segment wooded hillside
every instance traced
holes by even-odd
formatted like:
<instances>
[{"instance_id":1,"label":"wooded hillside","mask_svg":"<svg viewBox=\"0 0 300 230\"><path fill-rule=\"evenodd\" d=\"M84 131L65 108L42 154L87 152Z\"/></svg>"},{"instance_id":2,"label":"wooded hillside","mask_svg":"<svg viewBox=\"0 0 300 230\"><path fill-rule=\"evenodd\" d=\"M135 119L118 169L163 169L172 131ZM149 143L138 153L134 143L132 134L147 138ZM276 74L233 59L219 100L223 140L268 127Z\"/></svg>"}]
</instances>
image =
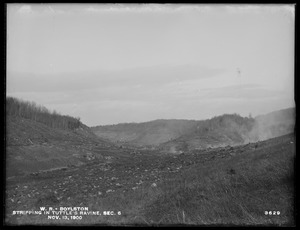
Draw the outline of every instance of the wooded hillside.
<instances>
[{"instance_id":1,"label":"wooded hillside","mask_svg":"<svg viewBox=\"0 0 300 230\"><path fill-rule=\"evenodd\" d=\"M55 111L52 112L45 107L40 105L38 105L34 102L23 101L23 100L11 97L6 97L6 116L15 116L24 118L36 121L44 124L52 128L55 128L73 130L80 127L80 118L76 118L69 116L60 114Z\"/></svg>"}]
</instances>

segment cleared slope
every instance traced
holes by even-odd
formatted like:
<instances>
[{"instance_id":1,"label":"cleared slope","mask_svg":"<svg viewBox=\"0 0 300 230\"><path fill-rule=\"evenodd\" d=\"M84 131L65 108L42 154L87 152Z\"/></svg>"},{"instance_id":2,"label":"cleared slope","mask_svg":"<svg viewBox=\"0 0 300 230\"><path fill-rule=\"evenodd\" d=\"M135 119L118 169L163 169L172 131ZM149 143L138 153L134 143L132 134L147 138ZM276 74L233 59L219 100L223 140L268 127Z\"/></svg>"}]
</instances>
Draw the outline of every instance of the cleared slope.
<instances>
[{"instance_id":1,"label":"cleared slope","mask_svg":"<svg viewBox=\"0 0 300 230\"><path fill-rule=\"evenodd\" d=\"M294 200L293 187L294 177L293 173L295 153L295 137L291 134L266 141L228 148L223 148L207 150L198 150L191 154L181 154L176 156L169 154L148 154L149 150L136 155L132 155L126 160L111 162L109 170L104 170L98 165L92 165L88 167L80 167L73 171L61 173L57 172L48 176L46 180L40 180L11 185L7 190L7 222L13 224L47 224L118 225L176 225L180 224L193 225L210 225L214 224L231 225L293 225L293 204ZM39 210L40 206L57 208L62 207L88 207L89 211L100 211L113 210L116 214L119 210L122 215L108 216L82 215L82 220L48 219L46 215L11 215L13 210ZM270 210L272 215L268 215Z\"/></svg>"},{"instance_id":2,"label":"cleared slope","mask_svg":"<svg viewBox=\"0 0 300 230\"><path fill-rule=\"evenodd\" d=\"M6 153L7 173L7 177L18 176L33 172L55 169L73 166L80 165L96 160L103 160L101 153L95 153L94 148L110 149L113 148L113 144L101 140L92 133L89 128L82 124L76 129L72 131L68 130L57 129L51 128L41 123L30 120L17 117L7 117Z\"/></svg>"},{"instance_id":3,"label":"cleared slope","mask_svg":"<svg viewBox=\"0 0 300 230\"><path fill-rule=\"evenodd\" d=\"M90 128L80 122L79 118L75 118L68 116L59 114L55 112L51 112L45 107L37 105L33 102L22 101L20 99L8 97L6 100L6 110L7 114L6 119L6 174L7 178L15 176L23 176L29 173L35 172L76 166L96 161L105 161L101 153L114 148L113 144L106 141L102 140L93 133Z\"/></svg>"}]
</instances>

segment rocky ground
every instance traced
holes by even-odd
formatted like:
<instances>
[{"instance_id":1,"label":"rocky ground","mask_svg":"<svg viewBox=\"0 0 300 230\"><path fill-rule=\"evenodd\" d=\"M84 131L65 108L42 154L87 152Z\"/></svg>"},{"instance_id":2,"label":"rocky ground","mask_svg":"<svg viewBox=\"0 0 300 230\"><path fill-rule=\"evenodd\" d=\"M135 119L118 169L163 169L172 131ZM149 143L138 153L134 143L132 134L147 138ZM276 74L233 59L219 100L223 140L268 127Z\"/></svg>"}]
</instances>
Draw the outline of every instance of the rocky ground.
<instances>
[{"instance_id":1,"label":"rocky ground","mask_svg":"<svg viewBox=\"0 0 300 230\"><path fill-rule=\"evenodd\" d=\"M13 211L20 210L39 210L39 208L44 206L61 207L86 206L93 200L101 200L114 194L114 196L126 196L126 193L130 193L146 186L154 188L159 187L161 182L167 181L171 178L178 178L188 169L195 166L201 167L209 162L221 161L254 151L262 151L279 142L277 140L254 143L233 147L228 147L213 149L199 150L178 154L162 154L156 151L129 149L123 149L117 154L110 153L102 154L105 158L105 160L92 159L88 165L68 167L57 170L33 173L20 177L9 178L6 182L6 222L12 224L20 224L24 223L24 216L20 215L12 215ZM293 136L285 139L280 139L284 144L283 146L294 143ZM30 223L30 217L27 217L26 221ZM235 173L234 170L230 173Z\"/></svg>"}]
</instances>

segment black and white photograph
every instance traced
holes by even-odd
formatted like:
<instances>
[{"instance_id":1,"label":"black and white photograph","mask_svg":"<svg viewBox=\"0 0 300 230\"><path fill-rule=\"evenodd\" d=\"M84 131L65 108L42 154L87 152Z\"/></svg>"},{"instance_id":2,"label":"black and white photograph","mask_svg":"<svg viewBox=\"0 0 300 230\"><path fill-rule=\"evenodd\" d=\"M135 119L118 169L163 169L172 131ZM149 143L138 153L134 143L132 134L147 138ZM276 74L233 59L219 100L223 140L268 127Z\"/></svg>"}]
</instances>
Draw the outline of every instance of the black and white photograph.
<instances>
[{"instance_id":1,"label":"black and white photograph","mask_svg":"<svg viewBox=\"0 0 300 230\"><path fill-rule=\"evenodd\" d=\"M5 107L5 154L4 225L9 226L185 226L278 226L295 227L295 167L296 151L295 52L295 4L150 4L6 3Z\"/></svg>"}]
</instances>

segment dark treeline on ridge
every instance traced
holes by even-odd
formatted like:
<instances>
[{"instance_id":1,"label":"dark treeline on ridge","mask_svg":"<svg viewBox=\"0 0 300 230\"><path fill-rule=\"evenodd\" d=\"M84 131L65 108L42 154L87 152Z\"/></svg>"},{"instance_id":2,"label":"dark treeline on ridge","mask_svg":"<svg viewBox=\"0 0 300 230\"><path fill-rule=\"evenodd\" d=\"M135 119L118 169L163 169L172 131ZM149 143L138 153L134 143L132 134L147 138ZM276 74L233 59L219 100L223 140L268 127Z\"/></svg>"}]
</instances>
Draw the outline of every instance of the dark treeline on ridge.
<instances>
[{"instance_id":1,"label":"dark treeline on ridge","mask_svg":"<svg viewBox=\"0 0 300 230\"><path fill-rule=\"evenodd\" d=\"M69 116L60 114L55 111L52 112L44 106L38 105L34 102L23 101L23 100L12 97L6 97L6 115L9 116L19 117L32 120L38 122L42 123L52 128L56 128L63 129L73 130L79 127L81 123L80 118L76 118Z\"/></svg>"}]
</instances>

